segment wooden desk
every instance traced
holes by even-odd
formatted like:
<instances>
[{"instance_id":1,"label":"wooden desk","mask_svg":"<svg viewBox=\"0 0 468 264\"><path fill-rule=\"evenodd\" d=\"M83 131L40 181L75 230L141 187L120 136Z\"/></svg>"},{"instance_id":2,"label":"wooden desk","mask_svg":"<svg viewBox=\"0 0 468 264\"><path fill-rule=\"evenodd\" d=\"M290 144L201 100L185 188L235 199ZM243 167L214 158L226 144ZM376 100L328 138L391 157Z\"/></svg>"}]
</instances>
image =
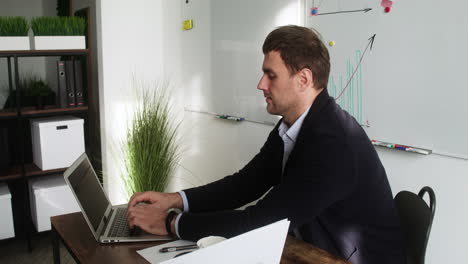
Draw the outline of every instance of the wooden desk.
<instances>
[{"instance_id":1,"label":"wooden desk","mask_svg":"<svg viewBox=\"0 0 468 264\"><path fill-rule=\"evenodd\" d=\"M94 238L81 213L81 212L52 217L51 221L53 240L53 245L54 263L60 264L59 243L61 241L70 253L77 263L100 263L149 263L135 251L142 249L167 242L168 241L158 242L120 243L112 244L99 244ZM281 259L281 264L350 264L350 263L329 253L297 239L288 235Z\"/></svg>"}]
</instances>

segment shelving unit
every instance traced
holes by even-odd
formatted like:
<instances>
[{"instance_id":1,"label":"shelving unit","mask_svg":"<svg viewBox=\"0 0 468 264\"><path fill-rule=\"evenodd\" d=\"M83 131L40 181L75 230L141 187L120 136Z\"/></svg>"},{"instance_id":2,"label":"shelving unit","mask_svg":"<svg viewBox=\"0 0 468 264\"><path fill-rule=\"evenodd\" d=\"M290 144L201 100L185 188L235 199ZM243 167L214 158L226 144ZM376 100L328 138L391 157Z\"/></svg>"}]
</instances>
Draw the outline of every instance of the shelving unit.
<instances>
[{"instance_id":1,"label":"shelving unit","mask_svg":"<svg viewBox=\"0 0 468 264\"><path fill-rule=\"evenodd\" d=\"M8 76L9 92L16 91L14 109L0 110L0 124L3 123L9 132L7 132L9 142L13 137L15 141L14 146L15 150L9 153L11 161L8 167L4 168L0 168L0 182L7 182L17 187L16 193L12 194L16 202L13 203L13 210L18 212L14 215L18 218L18 214L22 214L22 219L15 219L15 225L20 223L24 226L19 227L15 227L15 230L25 230L29 250L32 250L31 241L31 236L34 232L31 222L30 200L28 186L28 179L35 177L40 177L51 174L63 172L67 168L61 168L43 171L34 164L31 159L32 155L31 139L29 125L29 120L35 118L62 115L77 115L85 119L85 142L86 149L88 149L90 128L86 124L88 117L89 109L87 105L78 107L74 107L62 108L58 107L59 102L56 99L56 105L47 105L42 109L37 109L33 107L22 107L21 87L19 87L19 59L26 57L56 57L63 56L70 57L72 61L76 58L81 58L84 65L86 65L86 69L83 73L83 82L85 89L90 89L89 76L89 52L87 48L83 50L42 50L20 51L0 51L0 58L6 58L8 65ZM11 135L14 130L14 136Z\"/></svg>"},{"instance_id":2,"label":"shelving unit","mask_svg":"<svg viewBox=\"0 0 468 264\"><path fill-rule=\"evenodd\" d=\"M24 164L24 169L25 171L24 176L27 177L31 177L51 174L56 173L63 172L68 168L61 168L50 170L42 170L39 168L33 163L26 163L28 164ZM20 165L16 165L11 167L10 167L1 173L0 174L0 179L5 181L7 180L11 180L20 179L22 175L21 172L22 169Z\"/></svg>"},{"instance_id":3,"label":"shelving unit","mask_svg":"<svg viewBox=\"0 0 468 264\"><path fill-rule=\"evenodd\" d=\"M89 108L86 106L77 107L73 108L57 108L54 106L45 106L45 109L39 110L36 109L32 107L26 107L21 109L21 116L26 117L35 117L51 115L56 114L69 114L86 112ZM0 119L13 119L18 117L18 113L13 111L6 111L0 110Z\"/></svg>"}]
</instances>

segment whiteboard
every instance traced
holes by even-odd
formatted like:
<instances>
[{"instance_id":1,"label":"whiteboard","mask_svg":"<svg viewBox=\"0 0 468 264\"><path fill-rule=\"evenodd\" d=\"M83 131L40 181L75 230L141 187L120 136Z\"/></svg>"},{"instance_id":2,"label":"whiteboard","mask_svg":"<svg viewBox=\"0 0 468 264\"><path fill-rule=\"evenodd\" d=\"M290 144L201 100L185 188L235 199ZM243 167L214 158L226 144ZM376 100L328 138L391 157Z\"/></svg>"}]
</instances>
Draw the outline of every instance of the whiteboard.
<instances>
[{"instance_id":1,"label":"whiteboard","mask_svg":"<svg viewBox=\"0 0 468 264\"><path fill-rule=\"evenodd\" d=\"M402 1L394 0L390 13L385 13L380 0L318 0L306 2L306 25L316 28L321 33L325 43L334 40L336 45L329 47L332 66L330 79L335 81L336 87L341 88L340 78L346 79L349 75L349 69L356 65L357 54L362 54L372 35L376 34L372 50L366 52L359 70L359 81L351 88L359 88L363 93L353 95L350 105L361 110L362 123L368 123L367 134L373 139L431 149L437 153L464 156L468 156L468 92L466 78L468 74L468 17L466 13L468 2L452 0L447 1L421 0ZM373 8L368 13L359 12L312 16L308 15L313 5L318 8L318 13L322 13ZM356 98L362 99L359 103L355 102Z\"/></svg>"},{"instance_id":2,"label":"whiteboard","mask_svg":"<svg viewBox=\"0 0 468 264\"><path fill-rule=\"evenodd\" d=\"M278 122L278 117L270 115L266 112L266 103L262 92L256 88L262 74L261 68L263 61L262 45L269 32L281 25L296 24L300 22L299 18L304 8L299 8L301 2L297 0L257 0L253 1L247 0L210 0L211 24L211 91L208 93L212 99L212 109L207 110L220 114L226 114L244 117L249 120L274 123Z\"/></svg>"}]
</instances>

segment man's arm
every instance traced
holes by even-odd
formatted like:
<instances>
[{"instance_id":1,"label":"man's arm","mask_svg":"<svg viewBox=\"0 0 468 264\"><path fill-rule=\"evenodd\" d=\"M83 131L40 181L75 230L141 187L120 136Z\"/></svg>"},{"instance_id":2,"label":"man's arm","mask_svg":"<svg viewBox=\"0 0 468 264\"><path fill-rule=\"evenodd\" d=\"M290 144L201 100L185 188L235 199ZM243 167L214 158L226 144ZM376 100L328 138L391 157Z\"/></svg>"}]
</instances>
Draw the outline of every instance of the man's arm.
<instances>
[{"instance_id":1,"label":"man's arm","mask_svg":"<svg viewBox=\"0 0 468 264\"><path fill-rule=\"evenodd\" d=\"M185 190L184 191L186 195L191 213L206 212L238 208L261 197L272 187L280 183L283 151L283 143L277 132L277 126L270 133L269 137L260 151L245 167L238 172L215 182L202 186Z\"/></svg>"},{"instance_id":2,"label":"man's arm","mask_svg":"<svg viewBox=\"0 0 468 264\"><path fill-rule=\"evenodd\" d=\"M313 148L309 147L288 164L288 172L284 182L276 186L261 200L255 205L242 210L227 210L214 212L192 213L184 213L181 217L179 223L179 233L182 239L194 240L210 235L218 235L226 237L231 237L285 218L291 221L291 229L308 222L334 203L343 199L354 190L357 181L354 172L350 151L343 142L338 142L337 137L333 135L319 137L321 142L315 141ZM213 197L215 201L219 197ZM192 198L189 196L190 204Z\"/></svg>"}]
</instances>

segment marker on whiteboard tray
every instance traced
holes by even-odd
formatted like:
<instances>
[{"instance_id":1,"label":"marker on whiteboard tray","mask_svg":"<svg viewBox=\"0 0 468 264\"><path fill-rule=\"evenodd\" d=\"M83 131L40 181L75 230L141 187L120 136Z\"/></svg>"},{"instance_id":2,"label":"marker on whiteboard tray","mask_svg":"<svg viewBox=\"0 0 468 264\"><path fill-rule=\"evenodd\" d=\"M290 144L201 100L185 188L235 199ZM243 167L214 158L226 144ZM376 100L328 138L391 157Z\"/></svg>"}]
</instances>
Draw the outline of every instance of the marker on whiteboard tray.
<instances>
[{"instance_id":1,"label":"marker on whiteboard tray","mask_svg":"<svg viewBox=\"0 0 468 264\"><path fill-rule=\"evenodd\" d=\"M231 116L229 115L216 115L218 118L223 119L229 120L233 120L238 122L243 121L246 119L242 117Z\"/></svg>"},{"instance_id":2,"label":"marker on whiteboard tray","mask_svg":"<svg viewBox=\"0 0 468 264\"><path fill-rule=\"evenodd\" d=\"M395 149L404 150L405 151L409 148L411 147L403 145L397 144L394 145Z\"/></svg>"},{"instance_id":3,"label":"marker on whiteboard tray","mask_svg":"<svg viewBox=\"0 0 468 264\"><path fill-rule=\"evenodd\" d=\"M393 144L379 141L375 140L371 140L373 145L385 147L390 148L395 148L395 146Z\"/></svg>"},{"instance_id":4,"label":"marker on whiteboard tray","mask_svg":"<svg viewBox=\"0 0 468 264\"><path fill-rule=\"evenodd\" d=\"M413 148L406 148L406 151L411 152L422 154L426 155L430 154L430 152L426 150L419 149Z\"/></svg>"}]
</instances>

